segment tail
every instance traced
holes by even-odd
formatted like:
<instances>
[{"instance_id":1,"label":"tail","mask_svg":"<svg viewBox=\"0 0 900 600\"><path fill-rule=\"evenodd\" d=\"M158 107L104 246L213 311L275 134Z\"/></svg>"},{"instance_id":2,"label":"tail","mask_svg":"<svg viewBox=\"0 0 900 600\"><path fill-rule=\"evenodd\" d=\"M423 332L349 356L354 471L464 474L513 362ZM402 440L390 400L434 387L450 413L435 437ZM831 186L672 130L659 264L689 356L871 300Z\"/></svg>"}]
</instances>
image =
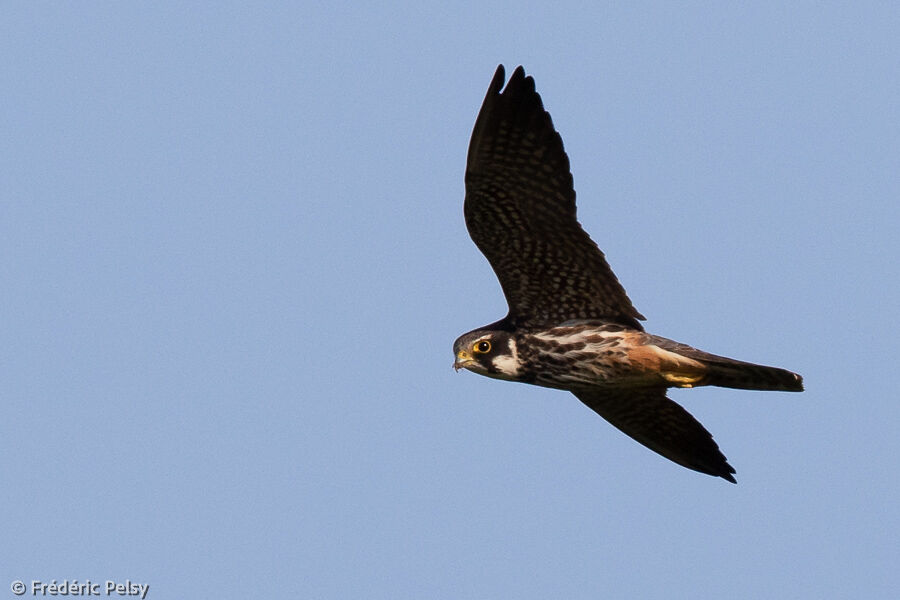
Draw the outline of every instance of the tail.
<instances>
[{"instance_id":1,"label":"tail","mask_svg":"<svg viewBox=\"0 0 900 600\"><path fill-rule=\"evenodd\" d=\"M784 369L745 362L704 352L687 345L657 336L648 336L654 344L662 348L701 363L708 369L694 385L707 385L746 390L804 391L802 376Z\"/></svg>"},{"instance_id":2,"label":"tail","mask_svg":"<svg viewBox=\"0 0 900 600\"><path fill-rule=\"evenodd\" d=\"M708 354L709 358L700 359L708 368L708 374L704 381L704 385L709 385L736 389L757 390L803 391L803 381L801 375L779 368L749 363Z\"/></svg>"}]
</instances>

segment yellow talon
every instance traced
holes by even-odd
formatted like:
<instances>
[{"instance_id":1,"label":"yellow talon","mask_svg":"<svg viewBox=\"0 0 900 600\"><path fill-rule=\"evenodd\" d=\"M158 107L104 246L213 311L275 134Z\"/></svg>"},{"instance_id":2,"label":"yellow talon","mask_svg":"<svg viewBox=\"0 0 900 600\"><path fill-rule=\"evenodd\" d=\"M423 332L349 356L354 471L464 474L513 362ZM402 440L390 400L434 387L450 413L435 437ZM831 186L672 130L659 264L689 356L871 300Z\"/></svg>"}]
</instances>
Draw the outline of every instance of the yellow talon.
<instances>
[{"instance_id":1,"label":"yellow talon","mask_svg":"<svg viewBox=\"0 0 900 600\"><path fill-rule=\"evenodd\" d=\"M662 375L665 380L677 387L684 388L691 388L702 379L702 375L691 374L692 375L669 372L663 372Z\"/></svg>"}]
</instances>

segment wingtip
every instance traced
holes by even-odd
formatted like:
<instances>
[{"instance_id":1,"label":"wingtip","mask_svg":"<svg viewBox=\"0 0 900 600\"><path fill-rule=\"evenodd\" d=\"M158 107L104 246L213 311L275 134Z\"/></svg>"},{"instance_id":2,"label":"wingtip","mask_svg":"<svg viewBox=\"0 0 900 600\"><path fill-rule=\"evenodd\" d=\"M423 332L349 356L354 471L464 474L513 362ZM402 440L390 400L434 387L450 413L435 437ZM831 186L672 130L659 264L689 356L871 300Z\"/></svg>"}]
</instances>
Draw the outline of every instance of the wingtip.
<instances>
[{"instance_id":1,"label":"wingtip","mask_svg":"<svg viewBox=\"0 0 900 600\"><path fill-rule=\"evenodd\" d=\"M720 453L722 461L718 468L716 468L713 472L709 473L715 475L733 484L737 484L735 477L736 471L732 465L728 462L726 457Z\"/></svg>"},{"instance_id":2,"label":"wingtip","mask_svg":"<svg viewBox=\"0 0 900 600\"><path fill-rule=\"evenodd\" d=\"M506 86L507 91L512 90L515 95L523 94L527 95L536 93L536 87L533 77L526 75L524 67L519 65L512 73Z\"/></svg>"},{"instance_id":3,"label":"wingtip","mask_svg":"<svg viewBox=\"0 0 900 600\"><path fill-rule=\"evenodd\" d=\"M703 467L689 466L688 467L701 473L715 477L721 478L733 484L737 484L734 474L736 473L735 469L725 460L723 455L721 463L714 465L707 465Z\"/></svg>"},{"instance_id":4,"label":"wingtip","mask_svg":"<svg viewBox=\"0 0 900 600\"><path fill-rule=\"evenodd\" d=\"M733 484L738 484L733 474L736 474L736 471L732 465L728 463L726 458L722 455L723 462L719 470L715 474L729 482Z\"/></svg>"},{"instance_id":5,"label":"wingtip","mask_svg":"<svg viewBox=\"0 0 900 600\"><path fill-rule=\"evenodd\" d=\"M522 65L517 66L513 71L507 83L505 76L505 68L502 63L498 65L488 90L488 96L500 93L506 82L507 88L511 85L518 85L519 82L529 80L533 83L533 79L527 76Z\"/></svg>"},{"instance_id":6,"label":"wingtip","mask_svg":"<svg viewBox=\"0 0 900 600\"><path fill-rule=\"evenodd\" d=\"M488 96L496 95L500 93L505 81L505 69L503 64L499 64L495 72L488 90Z\"/></svg>"}]
</instances>

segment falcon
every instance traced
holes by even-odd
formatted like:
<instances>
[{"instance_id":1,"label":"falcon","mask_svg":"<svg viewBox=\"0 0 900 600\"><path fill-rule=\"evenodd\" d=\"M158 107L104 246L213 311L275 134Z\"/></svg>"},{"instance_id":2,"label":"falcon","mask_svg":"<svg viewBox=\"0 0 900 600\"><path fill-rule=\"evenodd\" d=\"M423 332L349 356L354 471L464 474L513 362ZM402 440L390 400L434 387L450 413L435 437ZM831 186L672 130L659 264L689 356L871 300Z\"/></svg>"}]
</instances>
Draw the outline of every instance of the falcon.
<instances>
[{"instance_id":1,"label":"falcon","mask_svg":"<svg viewBox=\"0 0 900 600\"><path fill-rule=\"evenodd\" d=\"M474 126L466 160L464 216L470 236L492 266L508 303L508 315L495 323L465 333L454 342L455 370L462 368L484 376L570 391L582 402L628 436L678 465L735 483L734 470L709 433L693 416L666 396L667 389L712 386L752 390L803 391L802 377L786 370L722 357L644 331L637 311L600 250L577 221L573 180L563 143L535 90L534 80L518 66L504 88L505 72L502 64L495 73Z\"/></svg>"}]
</instances>

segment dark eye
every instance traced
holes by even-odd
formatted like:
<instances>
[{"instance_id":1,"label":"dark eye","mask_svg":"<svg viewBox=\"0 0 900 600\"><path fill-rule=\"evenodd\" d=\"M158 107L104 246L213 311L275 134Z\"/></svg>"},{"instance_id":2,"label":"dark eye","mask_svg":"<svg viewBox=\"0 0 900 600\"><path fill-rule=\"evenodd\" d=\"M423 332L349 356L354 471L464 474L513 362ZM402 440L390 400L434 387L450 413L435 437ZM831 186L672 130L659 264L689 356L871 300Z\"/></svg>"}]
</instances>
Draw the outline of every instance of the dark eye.
<instances>
[{"instance_id":1,"label":"dark eye","mask_svg":"<svg viewBox=\"0 0 900 600\"><path fill-rule=\"evenodd\" d=\"M491 351L491 346L490 342L486 340L482 340L475 344L473 349L475 353L483 354Z\"/></svg>"}]
</instances>

